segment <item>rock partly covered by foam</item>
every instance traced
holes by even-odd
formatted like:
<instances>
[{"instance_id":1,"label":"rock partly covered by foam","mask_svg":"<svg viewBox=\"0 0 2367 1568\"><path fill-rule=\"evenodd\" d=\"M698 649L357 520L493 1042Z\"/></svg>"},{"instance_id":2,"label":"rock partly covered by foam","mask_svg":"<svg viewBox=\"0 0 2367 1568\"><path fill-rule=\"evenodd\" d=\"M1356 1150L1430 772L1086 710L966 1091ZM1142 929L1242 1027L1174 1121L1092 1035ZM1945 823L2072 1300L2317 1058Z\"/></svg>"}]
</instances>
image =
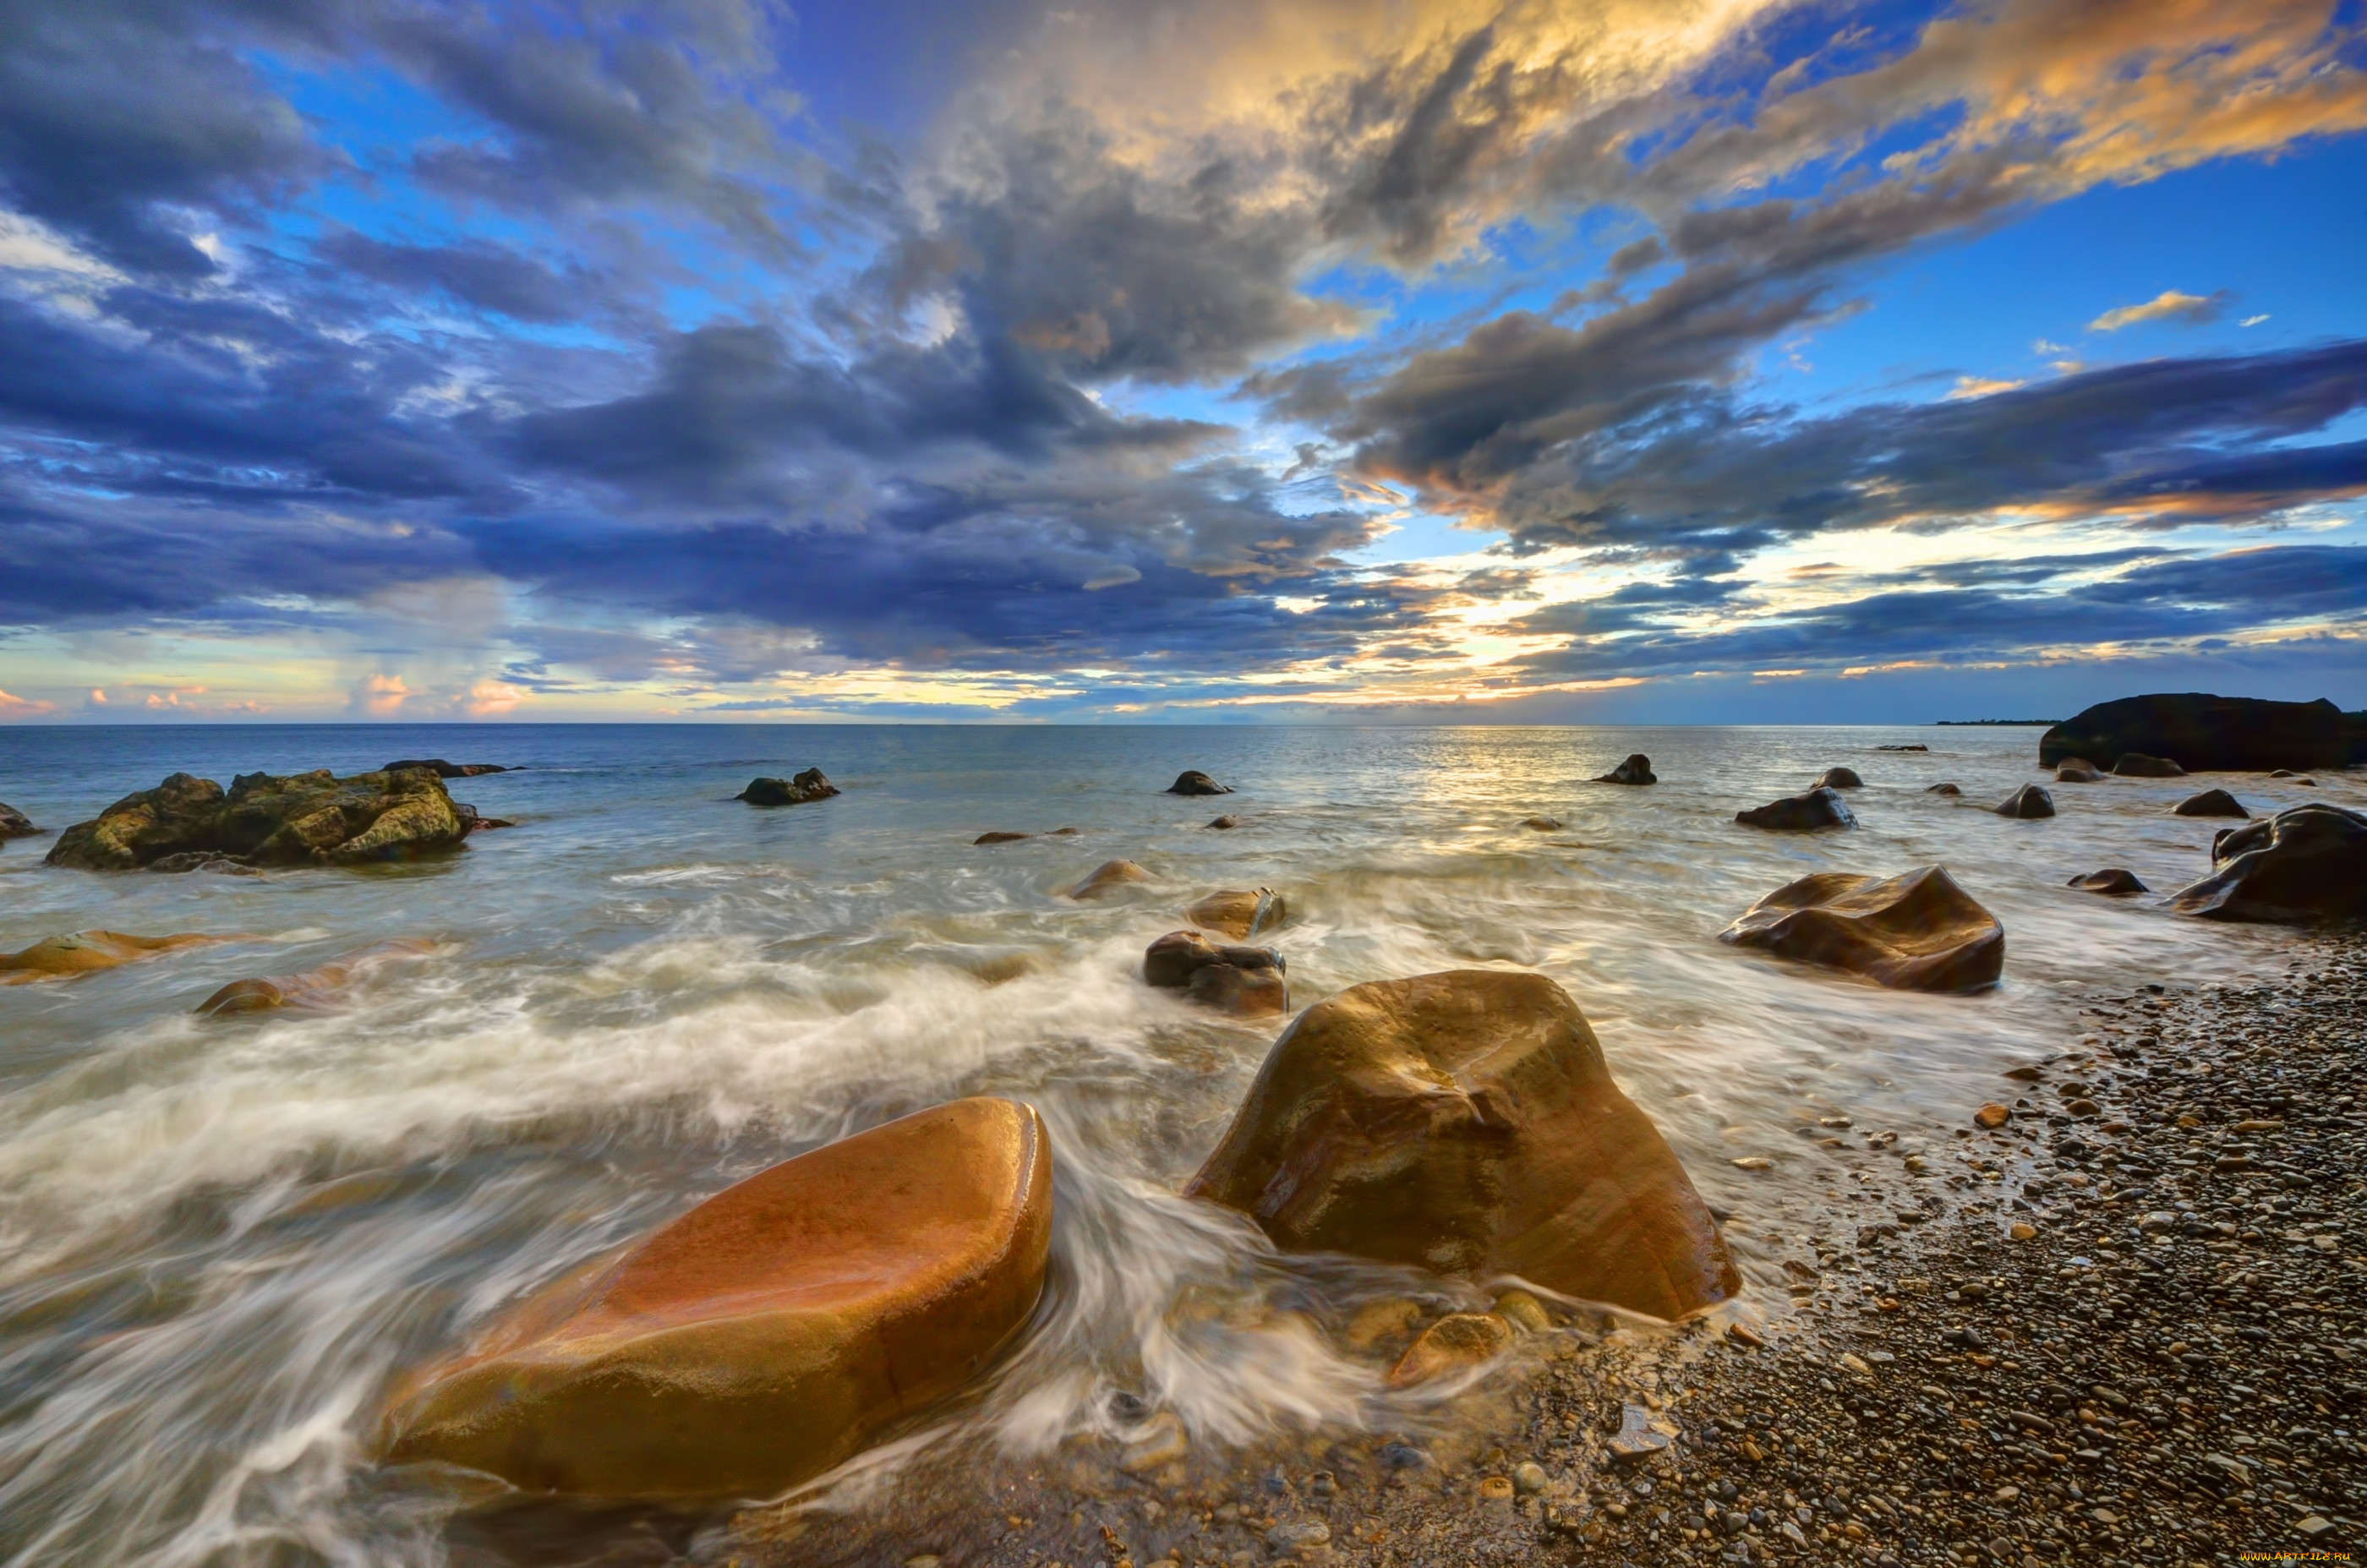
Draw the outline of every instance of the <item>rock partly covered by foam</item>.
<instances>
[{"instance_id":1,"label":"rock partly covered by foam","mask_svg":"<svg viewBox=\"0 0 2367 1568\"><path fill-rule=\"evenodd\" d=\"M380 1452L392 1462L439 1461L495 1474L528 1490L642 1496L747 1495L773 1491L832 1467L866 1446L883 1427L945 1396L976 1375L1026 1318L1043 1288L1050 1230L1052 1159L1046 1131L1033 1109L998 1099L968 1099L922 1111L776 1166L702 1203L617 1258L564 1278L507 1312L460 1355L410 1374L395 1389L378 1427Z\"/></svg>"},{"instance_id":2,"label":"rock partly covered by foam","mask_svg":"<svg viewBox=\"0 0 2367 1568\"><path fill-rule=\"evenodd\" d=\"M1825 770L1810 786L1811 790L1826 788L1840 789L1862 787L1863 781L1858 773L1845 766L1836 766Z\"/></svg>"},{"instance_id":3,"label":"rock partly covered by foam","mask_svg":"<svg viewBox=\"0 0 2367 1568\"><path fill-rule=\"evenodd\" d=\"M2068 758L2056 765L2055 776L2057 783L2085 783L2102 782L2106 775L2092 763L2082 758Z\"/></svg>"},{"instance_id":4,"label":"rock partly covered by foam","mask_svg":"<svg viewBox=\"0 0 2367 1568\"><path fill-rule=\"evenodd\" d=\"M385 962L420 956L431 951L432 943L415 939L401 939L380 944L312 970L289 976L243 978L221 987L195 1008L198 1015L211 1017L289 1009L300 1011L326 1011L334 1006L347 988L367 971Z\"/></svg>"},{"instance_id":5,"label":"rock partly covered by foam","mask_svg":"<svg viewBox=\"0 0 2367 1568\"><path fill-rule=\"evenodd\" d=\"M808 769L788 779L761 776L753 779L735 799L758 807L779 807L808 803L836 795L840 792L817 767Z\"/></svg>"},{"instance_id":6,"label":"rock partly covered by foam","mask_svg":"<svg viewBox=\"0 0 2367 1568\"><path fill-rule=\"evenodd\" d=\"M1275 1016L1288 1011L1286 964L1281 953L1272 948L1212 944L1197 931L1169 932L1152 942L1144 954L1144 977L1154 987L1184 989L1192 1000L1242 1017Z\"/></svg>"},{"instance_id":7,"label":"rock partly covered by foam","mask_svg":"<svg viewBox=\"0 0 2367 1568\"><path fill-rule=\"evenodd\" d=\"M46 858L51 864L96 870L129 870L183 854L228 856L251 864L345 864L408 859L457 848L467 837L468 826L436 773L424 768L336 777L326 770L284 777L255 773L236 776L228 793L213 781L176 773L152 790L135 792L108 807L97 818L65 829Z\"/></svg>"},{"instance_id":8,"label":"rock partly covered by foam","mask_svg":"<svg viewBox=\"0 0 2367 1568\"><path fill-rule=\"evenodd\" d=\"M197 934L176 934L152 938L94 929L44 939L16 953L0 953L0 973L6 973L5 984L20 984L49 978L70 977L105 970L175 950L204 944L226 939Z\"/></svg>"},{"instance_id":9,"label":"rock partly covered by foam","mask_svg":"<svg viewBox=\"0 0 2367 1568\"><path fill-rule=\"evenodd\" d=\"M4 803L0 803L0 840L19 837L37 835L41 831L24 813Z\"/></svg>"},{"instance_id":10,"label":"rock partly covered by foam","mask_svg":"<svg viewBox=\"0 0 2367 1568\"><path fill-rule=\"evenodd\" d=\"M1931 866L1886 878L1837 872L1803 876L1761 899L1720 934L1725 942L1845 970L1894 988L1957 992L1988 987L1999 980L2004 954L2004 931L1997 919L1968 894L1944 868Z\"/></svg>"},{"instance_id":11,"label":"rock partly covered by foam","mask_svg":"<svg viewBox=\"0 0 2367 1568\"><path fill-rule=\"evenodd\" d=\"M2116 757L2132 752L2175 759L2188 770L2248 771L2337 766L2367 761L2367 714L2345 714L2330 701L2281 702L2191 693L2148 694L2100 704L2047 730L2040 741L2040 763L2049 766L2066 756Z\"/></svg>"},{"instance_id":12,"label":"rock partly covered by foam","mask_svg":"<svg viewBox=\"0 0 2367 1568\"><path fill-rule=\"evenodd\" d=\"M1595 781L1625 785L1650 785L1658 782L1648 755L1632 754L1608 773L1597 776Z\"/></svg>"},{"instance_id":13,"label":"rock partly covered by foam","mask_svg":"<svg viewBox=\"0 0 2367 1568\"><path fill-rule=\"evenodd\" d=\"M2187 771L2175 761L2144 753L2131 752L2122 754L2117 760L2112 770L2116 775L2127 777L2181 777Z\"/></svg>"},{"instance_id":14,"label":"rock partly covered by foam","mask_svg":"<svg viewBox=\"0 0 2367 1568\"><path fill-rule=\"evenodd\" d=\"M457 764L443 759L397 761L384 765L382 773L411 769L424 769L433 772L440 778L470 777L504 773L513 770L505 765L477 763Z\"/></svg>"},{"instance_id":15,"label":"rock partly covered by foam","mask_svg":"<svg viewBox=\"0 0 2367 1568\"><path fill-rule=\"evenodd\" d=\"M2025 784L1994 808L1997 814L2014 818L2031 819L2051 818L2056 813L2050 793L2039 784Z\"/></svg>"},{"instance_id":16,"label":"rock partly covered by foam","mask_svg":"<svg viewBox=\"0 0 2367 1568\"><path fill-rule=\"evenodd\" d=\"M1857 822L1838 794L1829 787L1820 786L1799 795L1785 797L1738 813L1735 819L1739 824L1774 830L1808 830L1832 827L1855 829Z\"/></svg>"},{"instance_id":17,"label":"rock partly covered by foam","mask_svg":"<svg viewBox=\"0 0 2367 1568\"><path fill-rule=\"evenodd\" d=\"M1672 1318L1732 1296L1739 1280L1716 1226L1677 1159L1648 1119L1614 1085L1596 1040L1575 1002L1554 982L1533 974L1464 970L1353 987L1308 1009L1275 1043L1225 1135L1186 1192L1246 1213L1286 1250L1342 1252L1478 1278L1511 1272L1560 1292Z\"/></svg>"},{"instance_id":18,"label":"rock partly covered by foam","mask_svg":"<svg viewBox=\"0 0 2367 1568\"><path fill-rule=\"evenodd\" d=\"M2112 896L2141 894L2149 890L2132 872L2123 868L2108 868L2069 879L2067 886L2075 889Z\"/></svg>"},{"instance_id":19,"label":"rock partly covered by foam","mask_svg":"<svg viewBox=\"0 0 2367 1568\"><path fill-rule=\"evenodd\" d=\"M2231 921L2300 923L2367 915L2367 816L2335 806L2314 804L2292 808L2223 834L2214 848L2214 873L2172 895L2169 907L2180 912Z\"/></svg>"},{"instance_id":20,"label":"rock partly covered by foam","mask_svg":"<svg viewBox=\"0 0 2367 1568\"><path fill-rule=\"evenodd\" d=\"M1520 825L1534 831L1547 832L1560 830L1564 825L1559 818L1539 814L1524 818Z\"/></svg>"},{"instance_id":21,"label":"rock partly covered by foam","mask_svg":"<svg viewBox=\"0 0 2367 1568\"><path fill-rule=\"evenodd\" d=\"M1164 793L1190 796L1217 795L1233 792L1229 787L1220 784L1206 773L1196 770L1187 770L1179 774Z\"/></svg>"},{"instance_id":22,"label":"rock partly covered by foam","mask_svg":"<svg viewBox=\"0 0 2367 1568\"><path fill-rule=\"evenodd\" d=\"M1927 786L1925 793L1939 795L1954 797L1962 795L1963 792L1960 786L1953 783L1945 782Z\"/></svg>"},{"instance_id":23,"label":"rock partly covered by foam","mask_svg":"<svg viewBox=\"0 0 2367 1568\"><path fill-rule=\"evenodd\" d=\"M2250 814L2231 793L2222 788L2213 788L2188 798L2172 808L2173 814L2184 817L2229 818L2249 818Z\"/></svg>"},{"instance_id":24,"label":"rock partly covered by foam","mask_svg":"<svg viewBox=\"0 0 2367 1568\"><path fill-rule=\"evenodd\" d=\"M1144 867L1128 860L1119 859L1105 862L1067 890L1065 896L1073 899L1089 901L1097 899L1120 887L1151 881L1151 875Z\"/></svg>"},{"instance_id":25,"label":"rock partly covered by foam","mask_svg":"<svg viewBox=\"0 0 2367 1568\"><path fill-rule=\"evenodd\" d=\"M1280 925L1287 916L1286 900L1268 887L1220 891L1197 900L1183 911L1194 925L1240 941Z\"/></svg>"}]
</instances>

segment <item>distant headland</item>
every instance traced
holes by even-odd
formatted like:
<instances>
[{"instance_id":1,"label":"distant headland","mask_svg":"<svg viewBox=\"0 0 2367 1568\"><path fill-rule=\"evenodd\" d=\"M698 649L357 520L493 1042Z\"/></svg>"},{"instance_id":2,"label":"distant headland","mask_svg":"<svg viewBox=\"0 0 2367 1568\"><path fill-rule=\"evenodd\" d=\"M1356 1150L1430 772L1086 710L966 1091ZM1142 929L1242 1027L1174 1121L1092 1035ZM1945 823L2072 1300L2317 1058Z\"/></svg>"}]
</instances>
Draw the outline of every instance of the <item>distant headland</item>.
<instances>
[{"instance_id":1,"label":"distant headland","mask_svg":"<svg viewBox=\"0 0 2367 1568\"><path fill-rule=\"evenodd\" d=\"M1987 718L1976 720L1944 720L1933 721L1939 727L2031 727L2050 728L2063 721L2054 719L2024 718L2021 719Z\"/></svg>"}]
</instances>

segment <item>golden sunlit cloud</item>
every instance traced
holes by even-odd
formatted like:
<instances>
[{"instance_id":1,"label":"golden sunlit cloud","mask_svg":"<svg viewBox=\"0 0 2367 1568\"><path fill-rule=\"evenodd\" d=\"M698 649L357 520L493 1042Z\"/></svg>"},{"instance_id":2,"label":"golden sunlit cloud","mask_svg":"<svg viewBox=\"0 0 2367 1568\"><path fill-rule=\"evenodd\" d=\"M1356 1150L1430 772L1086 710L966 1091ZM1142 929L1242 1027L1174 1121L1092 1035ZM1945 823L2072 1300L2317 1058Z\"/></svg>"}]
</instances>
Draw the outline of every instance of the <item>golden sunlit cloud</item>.
<instances>
[{"instance_id":1,"label":"golden sunlit cloud","mask_svg":"<svg viewBox=\"0 0 2367 1568\"><path fill-rule=\"evenodd\" d=\"M2217 307L2225 296L2198 296L2168 288L2149 301L2106 310L2088 324L2090 331L2113 332L2133 324L2169 320L2194 322L2206 319Z\"/></svg>"}]
</instances>

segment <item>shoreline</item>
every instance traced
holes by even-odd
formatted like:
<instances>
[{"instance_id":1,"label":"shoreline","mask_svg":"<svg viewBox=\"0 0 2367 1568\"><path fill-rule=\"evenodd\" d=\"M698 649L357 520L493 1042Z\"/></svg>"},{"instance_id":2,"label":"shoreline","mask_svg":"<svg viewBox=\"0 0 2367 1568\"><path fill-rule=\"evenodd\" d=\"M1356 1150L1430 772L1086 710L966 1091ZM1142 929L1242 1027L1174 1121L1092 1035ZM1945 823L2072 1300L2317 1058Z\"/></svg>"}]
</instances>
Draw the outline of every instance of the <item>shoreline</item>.
<instances>
[{"instance_id":1,"label":"shoreline","mask_svg":"<svg viewBox=\"0 0 2367 1568\"><path fill-rule=\"evenodd\" d=\"M2096 992L2079 1000L2078 1042L2027 1081L1996 1080L2013 1119L1992 1131L1962 1106L1957 1129L1920 1140L1854 1127L1846 1145L1881 1214L1860 1226L1840 1201L1784 1251L1791 1308L1763 1311L1764 1290L1683 1325L1641 1327L1560 1311L1424 1430L1306 1438L1209 1452L1171 1438L1161 1452L1084 1438L1031 1461L971 1450L924 1454L845 1513L784 1506L747 1509L687 1548L695 1560L762 1567L893 1562L918 1568L1152 1568L1299 1560L1346 1564L1854 1561L1888 1568L1912 1563L2212 1562L2244 1552L2343 1553L2367 1544L2367 1121L2356 1055L2367 1038L2367 938L2303 935L2282 982Z\"/></svg>"}]
</instances>

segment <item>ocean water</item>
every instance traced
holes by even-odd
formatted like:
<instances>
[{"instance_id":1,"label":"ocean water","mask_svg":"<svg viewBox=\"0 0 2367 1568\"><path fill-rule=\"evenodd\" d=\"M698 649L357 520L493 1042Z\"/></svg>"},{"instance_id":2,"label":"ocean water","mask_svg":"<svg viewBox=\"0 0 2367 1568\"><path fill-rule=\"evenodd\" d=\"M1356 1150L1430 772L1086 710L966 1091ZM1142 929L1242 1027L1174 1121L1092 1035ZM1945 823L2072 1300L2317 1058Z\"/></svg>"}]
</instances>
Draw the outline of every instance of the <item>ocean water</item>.
<instances>
[{"instance_id":1,"label":"ocean water","mask_svg":"<svg viewBox=\"0 0 2367 1568\"><path fill-rule=\"evenodd\" d=\"M1573 992L1626 1090L1657 1120L1727 1226L1757 1304L1782 1311L1781 1250L1854 1224L1837 1163L1802 1132L1832 1113L1915 1134L1958 1122L2010 1064L2076 1048L2073 998L2090 987L2281 973L2285 933L2170 917L2159 897L2205 871L2214 822L2169 816L2175 800L2220 781L2259 812L2316 798L2367 803L2361 781L2168 780L2053 786L2061 816L2017 822L1983 809L2038 773L2035 730L1954 728L951 728L470 726L0 730L0 797L56 829L171 772L354 771L405 755L511 763L523 771L452 783L456 796L519 824L434 863L240 877L49 871L42 839L0 845L0 951L78 928L226 938L87 978L0 987L0 1562L31 1564L438 1563L450 1519L490 1490L461 1476L379 1470L366 1453L372 1404L391 1370L448 1348L516 1295L778 1159L939 1100L991 1092L1034 1102L1052 1127L1059 1171L1053 1286L1014 1353L974 1398L864 1464L869 1472L954 1428L1025 1452L1115 1425L1113 1391L1177 1411L1200 1443L1248 1442L1301 1427L1383 1429L1411 1413L1320 1330L1365 1293L1459 1287L1334 1260L1277 1258L1246 1224L1174 1196L1217 1138L1280 1026L1217 1019L1139 983L1140 951L1207 890L1268 886L1284 894L1294 1008L1359 982L1470 965L1534 967ZM1971 998L1898 994L1724 947L1715 934L1761 893L1818 869L1888 873L1944 863L2008 928L2004 984ZM193 1005L230 979L305 971L395 940L331 1010L209 1021ZM1863 773L1855 833L1763 834L1730 818L1839 763ZM819 765L845 793L821 804L759 811L730 799L751 778ZM1156 880L1093 904L1059 891L1111 857L1139 861ZM2107 864L2133 868L2156 895L2109 901L2063 885ZM1665 782L1637 790L1587 782L1637 750ZM1218 801L1161 793L1187 766L1238 786ZM974 848L980 831L1082 831Z\"/></svg>"}]
</instances>

